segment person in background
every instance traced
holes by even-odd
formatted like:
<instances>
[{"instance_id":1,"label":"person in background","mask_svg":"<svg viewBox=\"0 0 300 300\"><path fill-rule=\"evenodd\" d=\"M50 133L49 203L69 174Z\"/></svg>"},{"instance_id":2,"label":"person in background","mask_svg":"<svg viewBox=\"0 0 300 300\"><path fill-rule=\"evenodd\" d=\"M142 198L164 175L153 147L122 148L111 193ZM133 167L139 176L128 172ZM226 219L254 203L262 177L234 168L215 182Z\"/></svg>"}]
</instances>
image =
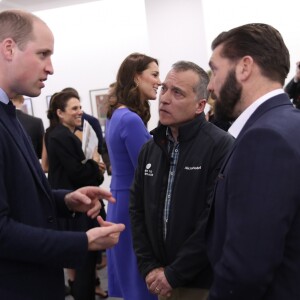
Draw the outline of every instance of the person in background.
<instances>
[{"instance_id":1,"label":"person in background","mask_svg":"<svg viewBox=\"0 0 300 300\"><path fill-rule=\"evenodd\" d=\"M205 120L204 109L208 95L207 87L209 79L207 74L204 70L194 63L186 61L179 61L173 65L162 84L159 101L159 126L151 132L153 139L149 140L143 147L140 154L134 180L131 191L130 212L134 249L137 256L139 270L145 279L150 292L159 295L159 299L202 300L207 299L208 293L212 280L212 271L208 259L204 239L205 228L208 214L209 202L217 175L223 161L233 142L232 136Z\"/></svg>"},{"instance_id":2,"label":"person in background","mask_svg":"<svg viewBox=\"0 0 300 300\"><path fill-rule=\"evenodd\" d=\"M107 216L107 220L111 222L121 222L126 225L126 229L123 233L118 246L114 251L107 251L109 296L114 297L118 297L128 300L139 300L158 299L149 292L142 277L139 273L137 266L136 257L133 250L129 216L129 208L130 186L132 182L139 152L143 144L151 137L147 130L146 125L150 118L150 108L148 100L155 100L158 89L160 85L158 62L156 59L143 54L134 53L126 57L119 69L117 75L115 89L115 101L112 101L108 111L106 129L106 141L112 168L111 191L117 201L115 206L108 204Z\"/></svg>"},{"instance_id":3,"label":"person in background","mask_svg":"<svg viewBox=\"0 0 300 300\"><path fill-rule=\"evenodd\" d=\"M16 106L16 110L17 116L20 122L24 128L26 132L30 138L31 141L36 154L39 159L41 159L43 143L44 129L43 123L42 119L29 115L22 111L22 107L24 104L24 96L22 95L17 95L11 99L12 103Z\"/></svg>"},{"instance_id":4,"label":"person in background","mask_svg":"<svg viewBox=\"0 0 300 300\"><path fill-rule=\"evenodd\" d=\"M48 156L46 147L45 138L46 134L49 129L49 128L50 127L46 128L45 133L43 139L42 151L41 160L41 165L44 172L44 173L48 173L49 169L49 167ZM51 105L51 103L53 99L58 93L54 93L50 98L49 103L49 108Z\"/></svg>"},{"instance_id":5,"label":"person in background","mask_svg":"<svg viewBox=\"0 0 300 300\"><path fill-rule=\"evenodd\" d=\"M214 270L214 278L210 293L209 300L296 300L300 299L300 189L299 180L300 158L300 111L294 108L290 100L283 90L283 85L289 72L290 60L289 52L279 31L267 24L253 23L234 28L217 36L212 43L212 54L209 63L212 71L212 75L208 88L216 100L215 114L222 119L234 122L228 132L236 138L234 145L220 171L215 189L207 230L207 242L208 254Z\"/></svg>"},{"instance_id":6,"label":"person in background","mask_svg":"<svg viewBox=\"0 0 300 300\"><path fill-rule=\"evenodd\" d=\"M48 180L53 189L75 189L87 185L98 186L104 181L103 172L103 167L100 161L100 156L96 148L92 158L86 160L85 154L83 153L81 140L76 136L75 132L81 124L82 113L80 101L77 94L72 92L60 92L55 95L51 102L47 115L50 121L50 127L46 130L45 141L49 164ZM75 270L75 273L69 271L69 280L73 297L77 300L86 300L95 299L95 272L97 252L90 252L86 259L86 263L82 267ZM63 227L67 230L85 231L98 225L86 216L82 215Z\"/></svg>"},{"instance_id":7,"label":"person in background","mask_svg":"<svg viewBox=\"0 0 300 300\"><path fill-rule=\"evenodd\" d=\"M296 108L300 109L300 61L296 63L296 72L294 77L286 86L284 90L286 92Z\"/></svg>"},{"instance_id":8,"label":"person in background","mask_svg":"<svg viewBox=\"0 0 300 300\"><path fill-rule=\"evenodd\" d=\"M103 157L104 140L102 131L99 120L93 116L88 114L83 111L82 116L81 125L78 127L76 127L75 134L82 142L82 137L83 123L85 119L89 123L96 134L98 141L98 151L100 160L100 164L102 173L106 170L109 174L109 172L105 163ZM106 266L106 262L103 259L103 251L99 251L97 257L95 286L95 294L102 298L108 298L108 293L101 288L100 278L97 273L97 268L101 268ZM80 99L79 93L75 88L71 87L67 87L62 90L62 92L69 92L73 93ZM106 219L106 214L105 205L103 201L101 201L101 207L100 214L104 221ZM71 270L67 270L70 275L70 278L75 278ZM72 280L69 279L69 284L70 282L72 286Z\"/></svg>"},{"instance_id":9,"label":"person in background","mask_svg":"<svg viewBox=\"0 0 300 300\"><path fill-rule=\"evenodd\" d=\"M99 199L104 197L110 201L115 201L110 193L98 187L85 187L75 190L51 190L37 157L25 133L16 116L15 108L10 99L20 94L30 97L36 97L40 94L46 80L54 72L51 59L54 49L54 37L46 23L33 14L18 10L8 10L0 12L0 67L1 71L0 82L0 154L1 160L0 181L0 294L2 299L59 300L64 300L64 267L79 268L84 262L85 258L90 251L97 251L115 245L118 241L120 233L124 228L124 224L114 224L103 221L100 216L96 218L102 227L93 228L85 232L69 232L58 230L58 217L75 218L85 213L91 218L97 217L101 207Z\"/></svg>"},{"instance_id":10,"label":"person in background","mask_svg":"<svg viewBox=\"0 0 300 300\"><path fill-rule=\"evenodd\" d=\"M102 130L98 119L93 116L88 114L83 111L82 116L82 120L81 125L77 127L78 131L76 132L79 136L80 138L80 131L82 131L83 125L83 121L86 120L92 127L95 132L98 139L98 152L101 156L102 155L103 149L103 139ZM47 153L45 145L45 143L43 143L42 152L42 167L45 173L47 173L49 168L48 163ZM62 92L70 92L75 93L79 100L80 98L79 94L77 90L71 87L67 87L62 90ZM51 96L49 103L49 107L51 104L51 102L56 93Z\"/></svg>"},{"instance_id":11,"label":"person in background","mask_svg":"<svg viewBox=\"0 0 300 300\"><path fill-rule=\"evenodd\" d=\"M99 120L95 117L91 115L86 113L83 110L82 116L82 120L81 127L83 127L83 123L85 119L91 126L95 132L98 139L98 152L101 156L102 155L103 149L103 133L100 124ZM75 88L69 87L62 89L63 93L64 91L69 92L67 91L77 94L79 100L80 98L78 91Z\"/></svg>"}]
</instances>

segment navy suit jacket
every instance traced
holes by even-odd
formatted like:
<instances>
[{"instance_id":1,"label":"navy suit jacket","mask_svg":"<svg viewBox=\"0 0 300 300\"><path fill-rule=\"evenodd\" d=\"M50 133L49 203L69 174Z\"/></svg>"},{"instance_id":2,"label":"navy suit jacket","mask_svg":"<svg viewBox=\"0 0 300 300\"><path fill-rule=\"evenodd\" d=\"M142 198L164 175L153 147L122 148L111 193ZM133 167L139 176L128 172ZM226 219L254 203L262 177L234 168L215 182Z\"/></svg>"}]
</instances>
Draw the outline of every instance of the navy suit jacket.
<instances>
[{"instance_id":1,"label":"navy suit jacket","mask_svg":"<svg viewBox=\"0 0 300 300\"><path fill-rule=\"evenodd\" d=\"M268 100L258 107L246 123L236 140L234 145L219 175L216 186L207 229L208 254L214 270L214 280L210 293L209 300L300 300L300 145L300 111L294 108L286 94L281 94Z\"/></svg>"},{"instance_id":2,"label":"navy suit jacket","mask_svg":"<svg viewBox=\"0 0 300 300\"><path fill-rule=\"evenodd\" d=\"M67 191L51 191L39 163L31 147L26 146L20 134L21 127L17 128L15 112L8 110L8 106L1 103L0 108L0 298L17 300L64 299L64 286L63 267L74 268L82 262L87 252L87 238L85 233L61 232L57 231L57 211L62 216L69 216L70 214L65 205L63 200Z\"/></svg>"}]
</instances>

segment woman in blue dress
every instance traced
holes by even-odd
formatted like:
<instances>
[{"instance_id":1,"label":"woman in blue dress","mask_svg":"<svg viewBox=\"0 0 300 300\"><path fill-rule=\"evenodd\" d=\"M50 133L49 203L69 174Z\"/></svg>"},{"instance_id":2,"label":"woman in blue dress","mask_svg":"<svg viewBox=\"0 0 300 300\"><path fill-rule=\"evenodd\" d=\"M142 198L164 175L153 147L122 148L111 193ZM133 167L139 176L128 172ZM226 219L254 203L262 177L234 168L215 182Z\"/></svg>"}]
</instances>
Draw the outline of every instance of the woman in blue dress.
<instances>
[{"instance_id":1,"label":"woman in blue dress","mask_svg":"<svg viewBox=\"0 0 300 300\"><path fill-rule=\"evenodd\" d=\"M126 227L120 238L119 243L112 249L107 250L108 281L109 295L112 297L120 297L126 300L154 300L158 297L149 293L145 281L139 273L135 254L133 249L129 215L129 209L130 187L132 183L140 149L145 142L151 138L146 126L150 118L150 108L148 100L155 100L160 84L158 62L156 59L139 53L133 53L126 58L122 63L119 69L114 90L115 102L111 103L108 112L108 118L106 128L106 140L112 168L111 191L117 202L112 205L108 204L107 215L107 221L124 223Z\"/></svg>"}]
</instances>

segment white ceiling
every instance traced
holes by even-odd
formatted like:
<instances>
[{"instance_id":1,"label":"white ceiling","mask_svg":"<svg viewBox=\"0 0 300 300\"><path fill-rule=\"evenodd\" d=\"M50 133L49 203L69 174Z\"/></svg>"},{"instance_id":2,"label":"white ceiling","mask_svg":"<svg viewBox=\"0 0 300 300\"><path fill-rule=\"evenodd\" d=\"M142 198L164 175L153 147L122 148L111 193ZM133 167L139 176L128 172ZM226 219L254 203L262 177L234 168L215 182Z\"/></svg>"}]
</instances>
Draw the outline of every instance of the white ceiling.
<instances>
[{"instance_id":1,"label":"white ceiling","mask_svg":"<svg viewBox=\"0 0 300 300\"><path fill-rule=\"evenodd\" d=\"M95 1L97 0L4 0L0 1L0 11L1 11L9 9L22 9L33 12L35 11L44 10L55 8L72 5L91 2Z\"/></svg>"}]
</instances>

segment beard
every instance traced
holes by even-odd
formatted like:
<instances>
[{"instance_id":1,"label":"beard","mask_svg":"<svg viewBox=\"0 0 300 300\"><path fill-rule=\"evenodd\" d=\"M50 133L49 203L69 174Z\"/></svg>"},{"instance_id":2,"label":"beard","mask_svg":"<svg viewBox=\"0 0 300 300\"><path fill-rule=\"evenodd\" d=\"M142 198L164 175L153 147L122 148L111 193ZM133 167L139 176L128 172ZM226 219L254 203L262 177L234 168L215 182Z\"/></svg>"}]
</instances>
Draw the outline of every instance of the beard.
<instances>
[{"instance_id":1,"label":"beard","mask_svg":"<svg viewBox=\"0 0 300 300\"><path fill-rule=\"evenodd\" d=\"M230 122L234 121L237 117L234 113L235 108L241 97L242 87L240 83L236 80L235 70L230 70L224 83L220 91L219 97L213 94L212 96L215 100L215 115L217 120L223 121Z\"/></svg>"}]
</instances>

